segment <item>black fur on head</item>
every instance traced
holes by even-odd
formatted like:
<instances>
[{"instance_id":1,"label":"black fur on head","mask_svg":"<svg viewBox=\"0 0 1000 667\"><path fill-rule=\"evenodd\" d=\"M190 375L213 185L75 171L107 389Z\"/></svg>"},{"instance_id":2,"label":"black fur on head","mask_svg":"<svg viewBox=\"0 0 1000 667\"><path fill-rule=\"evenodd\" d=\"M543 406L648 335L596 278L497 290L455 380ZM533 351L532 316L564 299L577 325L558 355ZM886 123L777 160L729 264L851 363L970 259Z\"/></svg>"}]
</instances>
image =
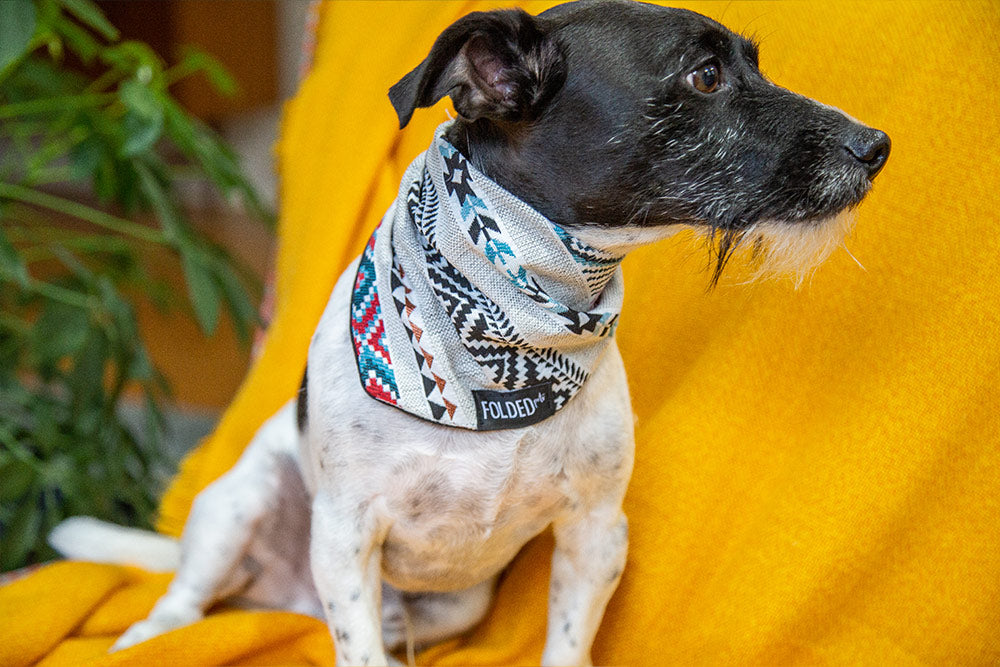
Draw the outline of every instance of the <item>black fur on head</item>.
<instances>
[{"instance_id":1,"label":"black fur on head","mask_svg":"<svg viewBox=\"0 0 1000 667\"><path fill-rule=\"evenodd\" d=\"M450 93L460 116L446 137L483 172L561 226L578 229L667 228L683 225L704 231L714 252L713 285L737 246L748 241L765 257L783 246L789 256L813 251L807 241L815 229L830 248L830 220L861 201L889 153L888 137L831 108L776 86L758 70L757 44L696 13L635 2L586 0L560 5L534 18L516 9L472 14L453 24L438 38L426 60L391 89L390 97L404 126L415 109Z\"/></svg>"},{"instance_id":2,"label":"black fur on head","mask_svg":"<svg viewBox=\"0 0 1000 667\"><path fill-rule=\"evenodd\" d=\"M558 43L540 31L533 17L519 9L470 13L450 26L438 37L426 59L389 90L389 97L398 115L401 129L408 123L415 108L430 106L446 95L451 95L455 110L466 120L488 119L494 122L532 121L564 83L566 75L565 59Z\"/></svg>"}]
</instances>

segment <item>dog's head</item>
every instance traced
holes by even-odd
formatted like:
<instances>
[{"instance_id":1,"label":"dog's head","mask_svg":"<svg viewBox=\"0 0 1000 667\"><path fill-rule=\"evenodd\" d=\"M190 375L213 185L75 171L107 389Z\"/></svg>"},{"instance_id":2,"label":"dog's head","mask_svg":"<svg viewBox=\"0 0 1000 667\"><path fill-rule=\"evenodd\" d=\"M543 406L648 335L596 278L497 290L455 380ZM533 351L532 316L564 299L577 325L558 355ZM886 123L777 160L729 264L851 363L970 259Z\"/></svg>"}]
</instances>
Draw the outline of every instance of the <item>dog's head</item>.
<instances>
[{"instance_id":1,"label":"dog's head","mask_svg":"<svg viewBox=\"0 0 1000 667\"><path fill-rule=\"evenodd\" d=\"M654 239L682 226L705 230L715 251L714 283L737 245L749 242L770 270L804 272L839 246L848 227L842 214L861 202L889 155L888 135L854 121L842 112L776 86L758 71L757 45L712 20L689 11L631 2L585 1L560 5L534 18L518 9L469 14L441 33L426 60L389 90L402 128L415 110L450 95L460 116L447 136L479 169L557 223L594 238Z\"/></svg>"}]
</instances>

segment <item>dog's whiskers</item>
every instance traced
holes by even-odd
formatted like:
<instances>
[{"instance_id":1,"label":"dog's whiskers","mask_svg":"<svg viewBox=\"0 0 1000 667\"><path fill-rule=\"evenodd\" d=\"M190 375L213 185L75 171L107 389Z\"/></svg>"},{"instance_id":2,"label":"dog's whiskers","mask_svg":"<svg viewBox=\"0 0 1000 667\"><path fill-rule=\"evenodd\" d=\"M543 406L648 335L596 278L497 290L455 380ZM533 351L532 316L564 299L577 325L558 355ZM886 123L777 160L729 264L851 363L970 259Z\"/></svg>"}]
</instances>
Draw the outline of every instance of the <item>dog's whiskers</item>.
<instances>
[{"instance_id":1,"label":"dog's whiskers","mask_svg":"<svg viewBox=\"0 0 1000 667\"><path fill-rule=\"evenodd\" d=\"M848 255L863 271L867 272L866 268L857 258L851 251L847 245L846 242L842 242L841 246Z\"/></svg>"}]
</instances>

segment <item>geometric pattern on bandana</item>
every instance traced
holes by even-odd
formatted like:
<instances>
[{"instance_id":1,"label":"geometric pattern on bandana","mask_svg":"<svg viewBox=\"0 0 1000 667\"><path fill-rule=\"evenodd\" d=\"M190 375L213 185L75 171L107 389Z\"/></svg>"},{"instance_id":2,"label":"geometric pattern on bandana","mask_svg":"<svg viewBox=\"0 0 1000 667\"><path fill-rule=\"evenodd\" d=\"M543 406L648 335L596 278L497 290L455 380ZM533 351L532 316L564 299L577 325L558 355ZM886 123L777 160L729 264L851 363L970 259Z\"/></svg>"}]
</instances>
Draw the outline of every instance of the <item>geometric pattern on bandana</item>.
<instances>
[{"instance_id":1,"label":"geometric pattern on bandana","mask_svg":"<svg viewBox=\"0 0 1000 667\"><path fill-rule=\"evenodd\" d=\"M592 298L596 298L621 263L622 256L592 248L571 235L561 227L553 223L553 228L567 249L582 267Z\"/></svg>"},{"instance_id":2,"label":"geometric pattern on bandana","mask_svg":"<svg viewBox=\"0 0 1000 667\"><path fill-rule=\"evenodd\" d=\"M351 330L357 362L364 387L367 393L384 402L395 405L399 394L387 345L379 300L375 285L376 272L372 260L375 238L374 233L362 255L356 276L351 302Z\"/></svg>"},{"instance_id":3,"label":"geometric pattern on bandana","mask_svg":"<svg viewBox=\"0 0 1000 667\"><path fill-rule=\"evenodd\" d=\"M351 301L351 333L362 386L371 397L440 424L469 428L505 428L533 423L531 415L525 415L524 401L499 401L501 418L486 425L476 392L522 397L534 387L546 387L547 415L560 409L578 392L596 365L617 326L622 297L620 255L589 246L550 221L479 172L442 136L447 124L439 129L433 145L406 170L397 199L367 244L360 261ZM380 305L391 302L394 307L385 312Z\"/></svg>"}]
</instances>

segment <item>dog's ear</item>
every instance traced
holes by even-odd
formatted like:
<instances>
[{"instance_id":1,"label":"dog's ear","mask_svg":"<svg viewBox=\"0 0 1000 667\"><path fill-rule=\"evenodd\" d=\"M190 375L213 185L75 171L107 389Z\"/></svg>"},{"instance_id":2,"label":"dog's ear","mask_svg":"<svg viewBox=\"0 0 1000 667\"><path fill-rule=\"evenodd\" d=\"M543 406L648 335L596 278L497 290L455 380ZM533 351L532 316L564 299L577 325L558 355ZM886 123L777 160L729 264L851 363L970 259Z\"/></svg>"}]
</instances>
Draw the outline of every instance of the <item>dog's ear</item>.
<instances>
[{"instance_id":1,"label":"dog's ear","mask_svg":"<svg viewBox=\"0 0 1000 667\"><path fill-rule=\"evenodd\" d=\"M391 88L389 96L402 128L406 126L416 108L430 106L447 94L452 98L456 111L465 119L489 118L495 120L517 121L534 119L566 80L566 60L558 43L547 35L534 17L519 9L470 13L449 27L437 38L426 59Z\"/></svg>"}]
</instances>

